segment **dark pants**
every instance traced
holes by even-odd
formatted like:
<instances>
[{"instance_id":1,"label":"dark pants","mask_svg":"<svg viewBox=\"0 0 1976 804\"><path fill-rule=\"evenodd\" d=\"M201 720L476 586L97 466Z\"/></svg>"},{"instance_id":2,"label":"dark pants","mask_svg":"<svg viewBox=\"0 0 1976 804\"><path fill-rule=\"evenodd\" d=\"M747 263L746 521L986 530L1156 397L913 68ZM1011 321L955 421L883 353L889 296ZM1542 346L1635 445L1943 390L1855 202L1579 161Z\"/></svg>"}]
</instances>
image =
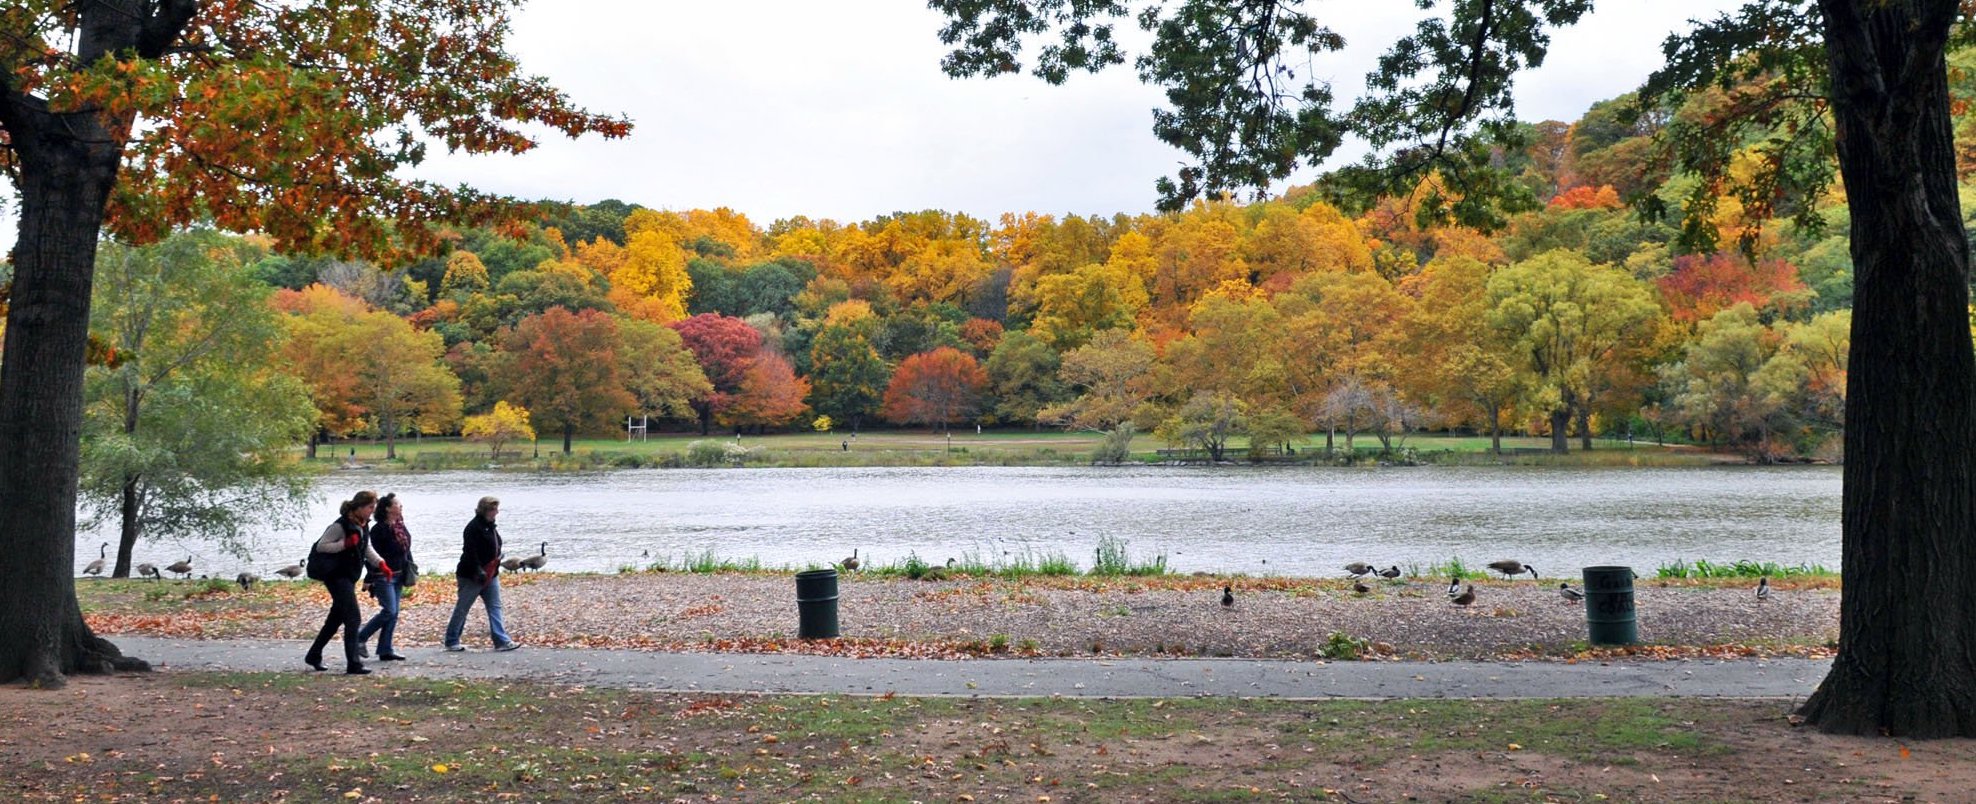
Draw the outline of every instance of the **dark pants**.
<instances>
[{"instance_id":1,"label":"dark pants","mask_svg":"<svg viewBox=\"0 0 1976 804\"><path fill-rule=\"evenodd\" d=\"M332 604L323 626L305 657L312 665L321 663L324 648L340 628L343 632L343 639L347 665L351 667L361 667L358 636L361 620L360 611L355 589L355 581L348 579L329 579L323 581L332 598Z\"/></svg>"}]
</instances>

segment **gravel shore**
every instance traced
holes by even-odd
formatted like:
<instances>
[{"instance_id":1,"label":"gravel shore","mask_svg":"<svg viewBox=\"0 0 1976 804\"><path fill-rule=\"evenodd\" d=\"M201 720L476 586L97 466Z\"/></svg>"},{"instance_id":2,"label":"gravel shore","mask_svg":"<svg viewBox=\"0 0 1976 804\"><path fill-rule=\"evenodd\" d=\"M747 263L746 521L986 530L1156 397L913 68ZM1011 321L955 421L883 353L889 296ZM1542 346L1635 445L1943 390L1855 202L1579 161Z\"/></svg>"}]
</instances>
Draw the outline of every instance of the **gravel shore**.
<instances>
[{"instance_id":1,"label":"gravel shore","mask_svg":"<svg viewBox=\"0 0 1976 804\"><path fill-rule=\"evenodd\" d=\"M934 582L848 574L840 582L841 641L796 641L798 618L793 578L785 574L561 574L503 575L507 627L524 644L699 651L789 651L885 656L1105 655L1317 658L1334 633L1367 641L1376 655L1418 659L1567 658L1581 655L1587 634L1583 605L1561 601L1554 581L1476 582L1477 602L1466 609L1451 604L1439 579L1373 580L1370 594L1355 594L1349 581L1277 578L1095 578L959 579ZM1799 588L1786 583L1767 601L1754 599L1750 586L1661 585L1656 579L1641 579L1635 590L1639 634L1648 651L1674 655L1824 655L1838 634L1839 592L1828 583ZM194 635L308 639L320 625L327 599L318 584L282 584L282 604L263 615L218 620ZM398 640L408 646L437 645L454 600L454 588L444 576L427 579L404 606ZM487 642L484 617L477 605L466 630L470 646ZM1234 585L1235 605L1220 604L1223 582Z\"/></svg>"}]
</instances>

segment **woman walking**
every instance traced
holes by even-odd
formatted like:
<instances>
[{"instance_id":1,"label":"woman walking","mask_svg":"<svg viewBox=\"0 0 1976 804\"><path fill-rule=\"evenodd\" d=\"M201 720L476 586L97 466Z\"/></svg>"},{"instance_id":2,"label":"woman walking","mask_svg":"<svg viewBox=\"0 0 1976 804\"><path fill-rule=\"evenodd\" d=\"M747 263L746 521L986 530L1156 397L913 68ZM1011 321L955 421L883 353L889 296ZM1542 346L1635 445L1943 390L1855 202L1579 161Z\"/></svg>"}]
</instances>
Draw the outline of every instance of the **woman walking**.
<instances>
[{"instance_id":1,"label":"woman walking","mask_svg":"<svg viewBox=\"0 0 1976 804\"><path fill-rule=\"evenodd\" d=\"M444 636L445 650L454 652L465 651L461 641L467 617L475 600L481 600L488 615L490 634L496 651L510 651L520 646L508 636L504 626L498 577L502 552L502 540L494 522L499 512L499 500L490 496L479 500L474 518L465 527L463 535L463 552L456 571L458 582L458 597Z\"/></svg>"},{"instance_id":2,"label":"woman walking","mask_svg":"<svg viewBox=\"0 0 1976 804\"><path fill-rule=\"evenodd\" d=\"M375 524L370 528L369 543L373 551L382 558L382 568L372 572L366 580L369 589L378 602L378 612L358 631L359 655L368 657L368 642L374 634L378 637L378 659L382 661L405 660L405 656L394 651L395 628L398 623L401 597L408 574L406 570L412 560L411 540L403 520L402 502L394 494L387 494L378 501Z\"/></svg>"},{"instance_id":3,"label":"woman walking","mask_svg":"<svg viewBox=\"0 0 1976 804\"><path fill-rule=\"evenodd\" d=\"M309 576L325 583L333 602L322 628L305 656L305 662L318 671L327 670L323 663L323 650L340 628L343 632L347 674L359 675L371 673L360 661L358 632L361 620L355 587L367 563L378 566L387 578L392 572L366 541L364 526L377 506L376 494L366 489L340 505L341 515L325 531L315 544L309 559Z\"/></svg>"}]
</instances>

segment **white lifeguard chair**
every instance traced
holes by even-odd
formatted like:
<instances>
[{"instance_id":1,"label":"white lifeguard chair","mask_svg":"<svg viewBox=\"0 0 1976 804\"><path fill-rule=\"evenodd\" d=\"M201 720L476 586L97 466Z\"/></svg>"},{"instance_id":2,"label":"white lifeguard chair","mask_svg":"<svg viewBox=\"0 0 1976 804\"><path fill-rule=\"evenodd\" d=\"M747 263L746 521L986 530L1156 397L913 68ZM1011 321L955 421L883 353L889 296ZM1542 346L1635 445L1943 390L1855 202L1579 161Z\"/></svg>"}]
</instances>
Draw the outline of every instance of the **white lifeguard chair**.
<instances>
[{"instance_id":1,"label":"white lifeguard chair","mask_svg":"<svg viewBox=\"0 0 1976 804\"><path fill-rule=\"evenodd\" d=\"M633 423L635 417L627 416L627 442L634 440L643 441L647 440L649 420L649 415L642 415L636 418L637 423Z\"/></svg>"}]
</instances>

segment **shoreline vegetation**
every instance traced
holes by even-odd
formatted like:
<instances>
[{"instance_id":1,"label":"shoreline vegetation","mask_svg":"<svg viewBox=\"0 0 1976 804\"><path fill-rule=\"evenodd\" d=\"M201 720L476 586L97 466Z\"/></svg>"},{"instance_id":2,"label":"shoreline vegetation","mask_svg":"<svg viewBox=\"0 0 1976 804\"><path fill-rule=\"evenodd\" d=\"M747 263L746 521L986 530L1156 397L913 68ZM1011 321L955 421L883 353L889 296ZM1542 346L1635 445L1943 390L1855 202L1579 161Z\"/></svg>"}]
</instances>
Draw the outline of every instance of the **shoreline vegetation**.
<instances>
[{"instance_id":1,"label":"shoreline vegetation","mask_svg":"<svg viewBox=\"0 0 1976 804\"><path fill-rule=\"evenodd\" d=\"M1504 437L1501 455L1492 450L1488 437L1432 435L1395 439L1389 449L1370 437L1357 438L1348 451L1341 437L1327 450L1321 436L1285 452L1251 456L1248 443L1238 440L1226 447L1224 461L1210 461L1201 450L1175 449L1149 434L1133 438L1125 462L1103 462L1093 459L1105 439L1100 433L1007 430L982 433L895 431L753 435L666 434L639 440L579 439L570 453L562 453L555 444L521 443L495 453L480 445L453 438L431 438L397 442L398 459L387 460L382 442L339 442L320 445L317 458L301 460L325 472L347 470L427 472L457 470L560 472L650 468L797 468L992 466L1349 466L1492 465L1584 467L1686 467L1748 464L1747 457L1693 446L1600 438L1593 449L1551 453L1548 438Z\"/></svg>"}]
</instances>

